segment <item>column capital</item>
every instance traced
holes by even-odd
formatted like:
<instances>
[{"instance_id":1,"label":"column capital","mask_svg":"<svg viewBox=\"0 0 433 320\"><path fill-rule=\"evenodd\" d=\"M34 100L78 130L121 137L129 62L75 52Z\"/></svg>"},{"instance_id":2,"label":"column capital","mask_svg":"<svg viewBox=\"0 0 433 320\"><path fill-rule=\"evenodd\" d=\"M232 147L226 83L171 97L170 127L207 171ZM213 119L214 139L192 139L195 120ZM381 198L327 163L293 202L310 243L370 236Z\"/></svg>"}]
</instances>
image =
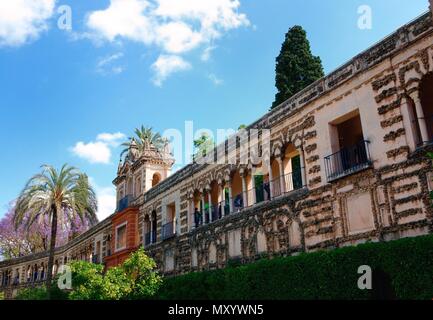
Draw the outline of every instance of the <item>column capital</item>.
<instances>
[{"instance_id":1,"label":"column capital","mask_svg":"<svg viewBox=\"0 0 433 320\"><path fill-rule=\"evenodd\" d=\"M415 104L420 103L421 103L420 99L420 95L419 90L414 90L413 92L409 93L409 97L413 100Z\"/></svg>"}]
</instances>

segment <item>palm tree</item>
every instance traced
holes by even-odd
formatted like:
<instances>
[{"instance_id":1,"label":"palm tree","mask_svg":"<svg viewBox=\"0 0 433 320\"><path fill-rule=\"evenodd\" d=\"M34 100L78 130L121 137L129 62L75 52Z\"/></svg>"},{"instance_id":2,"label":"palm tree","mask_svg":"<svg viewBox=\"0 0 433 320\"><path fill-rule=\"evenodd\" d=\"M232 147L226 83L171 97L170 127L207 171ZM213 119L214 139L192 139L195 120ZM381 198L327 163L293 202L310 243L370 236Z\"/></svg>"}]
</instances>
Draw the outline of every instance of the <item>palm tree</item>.
<instances>
[{"instance_id":1,"label":"palm tree","mask_svg":"<svg viewBox=\"0 0 433 320\"><path fill-rule=\"evenodd\" d=\"M90 185L87 176L75 168L65 164L59 172L51 166L46 165L42 166L42 172L32 177L27 183L20 195L17 201L14 216L14 224L16 228L24 223L26 228L30 228L34 223L38 223L47 215L51 224L51 233L49 251L48 269L46 283L48 294L50 294L51 283L57 232L58 221L63 222L66 218L71 224L77 216L83 221L87 219L91 225L95 224L97 220L96 214L97 208L96 194Z\"/></svg>"},{"instance_id":2,"label":"palm tree","mask_svg":"<svg viewBox=\"0 0 433 320\"><path fill-rule=\"evenodd\" d=\"M126 142L121 145L125 147L121 154L121 157L131 149L137 149L140 154L147 149L152 145L160 151L162 151L165 145L167 140L162 137L158 132L154 132L152 127L144 127L142 124L141 128L136 128L134 132L137 137L129 137L127 142Z\"/></svg>"}]
</instances>

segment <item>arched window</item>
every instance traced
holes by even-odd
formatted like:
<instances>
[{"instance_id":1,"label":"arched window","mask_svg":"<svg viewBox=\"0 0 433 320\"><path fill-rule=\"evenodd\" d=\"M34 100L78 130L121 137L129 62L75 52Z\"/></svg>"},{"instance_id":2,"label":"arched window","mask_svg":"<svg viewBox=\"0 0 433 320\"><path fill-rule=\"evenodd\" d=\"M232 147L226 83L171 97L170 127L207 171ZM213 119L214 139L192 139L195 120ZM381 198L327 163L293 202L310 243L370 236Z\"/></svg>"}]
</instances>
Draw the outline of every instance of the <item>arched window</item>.
<instances>
[{"instance_id":1,"label":"arched window","mask_svg":"<svg viewBox=\"0 0 433 320\"><path fill-rule=\"evenodd\" d=\"M156 243L157 239L157 214L155 210L153 210L152 213L151 217L152 229L152 233L151 237L152 243Z\"/></svg>"},{"instance_id":2,"label":"arched window","mask_svg":"<svg viewBox=\"0 0 433 320\"><path fill-rule=\"evenodd\" d=\"M154 173L153 177L152 178L152 187L156 186L159 182L160 184L161 179L161 175L158 173Z\"/></svg>"},{"instance_id":3,"label":"arched window","mask_svg":"<svg viewBox=\"0 0 433 320\"><path fill-rule=\"evenodd\" d=\"M149 215L146 214L145 219L144 217L144 222L143 226L144 230L144 245L146 246L151 244L152 243L151 240L152 239L151 232L151 224Z\"/></svg>"}]
</instances>

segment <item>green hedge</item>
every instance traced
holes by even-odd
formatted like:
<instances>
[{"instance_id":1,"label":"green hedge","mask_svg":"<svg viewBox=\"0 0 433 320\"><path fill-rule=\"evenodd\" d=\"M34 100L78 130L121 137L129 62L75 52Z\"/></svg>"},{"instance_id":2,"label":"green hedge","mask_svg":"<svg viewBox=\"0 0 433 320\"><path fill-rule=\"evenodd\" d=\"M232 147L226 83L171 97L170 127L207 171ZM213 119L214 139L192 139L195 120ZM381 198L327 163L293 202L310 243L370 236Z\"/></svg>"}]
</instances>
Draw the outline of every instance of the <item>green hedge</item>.
<instances>
[{"instance_id":1,"label":"green hedge","mask_svg":"<svg viewBox=\"0 0 433 320\"><path fill-rule=\"evenodd\" d=\"M377 299L386 298L409 299L426 299L431 300L433 296L433 235L414 238L409 238L388 242L360 244L361 245L311 253L304 253L297 256L270 259L264 259L254 263L237 267L230 267L220 270L186 274L178 277L166 278L158 294L158 299L201 300L215 299L222 300L256 300L329 299ZM373 271L373 290L360 290L357 285L360 275L357 271L360 265L369 265Z\"/></svg>"}]
</instances>

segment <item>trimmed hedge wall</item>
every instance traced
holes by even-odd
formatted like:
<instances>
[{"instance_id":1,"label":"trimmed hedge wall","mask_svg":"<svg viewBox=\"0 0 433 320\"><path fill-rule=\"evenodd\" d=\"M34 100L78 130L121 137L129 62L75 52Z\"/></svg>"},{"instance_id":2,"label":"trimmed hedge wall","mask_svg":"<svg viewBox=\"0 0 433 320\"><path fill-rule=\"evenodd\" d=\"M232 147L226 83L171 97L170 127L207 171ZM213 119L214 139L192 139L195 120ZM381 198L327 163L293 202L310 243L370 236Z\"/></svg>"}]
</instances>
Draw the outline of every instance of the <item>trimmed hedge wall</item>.
<instances>
[{"instance_id":1,"label":"trimmed hedge wall","mask_svg":"<svg viewBox=\"0 0 433 320\"><path fill-rule=\"evenodd\" d=\"M355 246L311 253L303 253L297 256L261 260L252 264L212 271L193 273L164 279L164 283L158 294L158 299L195 300L289 300L334 299L387 299L391 298L404 299L426 299L431 300L433 296L433 235L402 239L390 242L368 243ZM373 271L373 290L359 290L357 283L361 275L357 272L360 265L369 265Z\"/></svg>"}]
</instances>

